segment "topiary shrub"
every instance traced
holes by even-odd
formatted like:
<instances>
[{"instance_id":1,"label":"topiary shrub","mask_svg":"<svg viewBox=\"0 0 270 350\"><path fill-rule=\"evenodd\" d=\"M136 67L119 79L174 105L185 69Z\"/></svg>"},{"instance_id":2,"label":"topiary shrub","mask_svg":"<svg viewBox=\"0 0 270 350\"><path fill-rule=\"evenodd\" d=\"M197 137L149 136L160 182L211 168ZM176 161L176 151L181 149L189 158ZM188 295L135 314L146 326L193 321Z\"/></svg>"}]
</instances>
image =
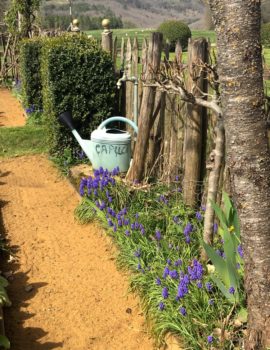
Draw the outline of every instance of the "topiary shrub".
<instances>
[{"instance_id":1,"label":"topiary shrub","mask_svg":"<svg viewBox=\"0 0 270 350\"><path fill-rule=\"evenodd\" d=\"M184 23L180 21L174 20L170 20L164 22L159 26L158 31L162 33L165 40L170 42L170 50L173 51L175 50L175 46L177 41L180 40L181 45L184 50L187 48L188 44L188 39L191 38L191 32L187 24Z\"/></svg>"},{"instance_id":2,"label":"topiary shrub","mask_svg":"<svg viewBox=\"0 0 270 350\"><path fill-rule=\"evenodd\" d=\"M266 47L270 47L270 23L265 23L267 24L263 24L261 30L261 41L262 45L264 45Z\"/></svg>"},{"instance_id":3,"label":"topiary shrub","mask_svg":"<svg viewBox=\"0 0 270 350\"><path fill-rule=\"evenodd\" d=\"M20 65L20 71L22 94L22 99L23 105L27 112L31 112L38 111L42 109L42 89L40 69L40 57L42 44L42 40L39 38L35 38L33 39L26 39L21 42L19 59Z\"/></svg>"},{"instance_id":4,"label":"topiary shrub","mask_svg":"<svg viewBox=\"0 0 270 350\"><path fill-rule=\"evenodd\" d=\"M64 35L64 36L52 38L45 40L42 48L41 63L41 68L43 92L43 104L50 154L60 158L64 155L68 148L73 156L80 148L69 130L59 124L58 119L59 114L64 111L71 110L77 130L83 138L89 139L92 131L105 119L112 114L114 103L115 79L112 59L108 53L99 48L97 43L93 39L89 39L85 36L81 35Z\"/></svg>"}]
</instances>

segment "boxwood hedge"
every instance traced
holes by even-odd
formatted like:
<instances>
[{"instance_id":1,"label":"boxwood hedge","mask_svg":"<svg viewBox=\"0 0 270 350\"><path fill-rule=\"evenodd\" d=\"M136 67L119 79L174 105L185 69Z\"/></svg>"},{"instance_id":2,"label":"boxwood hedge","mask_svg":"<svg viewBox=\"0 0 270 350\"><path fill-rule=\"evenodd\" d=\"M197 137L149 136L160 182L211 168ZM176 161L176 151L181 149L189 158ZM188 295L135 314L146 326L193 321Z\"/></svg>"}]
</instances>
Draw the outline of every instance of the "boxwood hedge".
<instances>
[{"instance_id":1,"label":"boxwood hedge","mask_svg":"<svg viewBox=\"0 0 270 350\"><path fill-rule=\"evenodd\" d=\"M20 55L19 59L20 63L20 76L21 80L22 92L23 105L25 109L31 109L32 111L41 110L42 108L42 89L40 69L40 57L42 44L42 40L39 38L32 39L25 39L21 42L20 49Z\"/></svg>"},{"instance_id":2,"label":"boxwood hedge","mask_svg":"<svg viewBox=\"0 0 270 350\"><path fill-rule=\"evenodd\" d=\"M69 149L73 152L79 149L78 145L70 131L58 123L58 117L61 112L68 110L72 111L76 127L82 137L89 139L91 131L95 129L99 124L103 120L110 116L113 110L114 103L115 79L112 59L109 54L101 49L94 39L90 39L83 35L65 34L67 35L44 40L42 47L41 61L41 65L43 105L48 135L49 149L50 154L59 157L63 156L65 150Z\"/></svg>"},{"instance_id":3,"label":"boxwood hedge","mask_svg":"<svg viewBox=\"0 0 270 350\"><path fill-rule=\"evenodd\" d=\"M159 26L158 31L162 33L164 38L164 40L168 41L170 44L170 51L174 51L175 49L176 43L179 39L181 44L181 45L184 50L187 49L188 43L188 39L191 38L191 31L187 24L178 20L169 20L164 22Z\"/></svg>"}]
</instances>

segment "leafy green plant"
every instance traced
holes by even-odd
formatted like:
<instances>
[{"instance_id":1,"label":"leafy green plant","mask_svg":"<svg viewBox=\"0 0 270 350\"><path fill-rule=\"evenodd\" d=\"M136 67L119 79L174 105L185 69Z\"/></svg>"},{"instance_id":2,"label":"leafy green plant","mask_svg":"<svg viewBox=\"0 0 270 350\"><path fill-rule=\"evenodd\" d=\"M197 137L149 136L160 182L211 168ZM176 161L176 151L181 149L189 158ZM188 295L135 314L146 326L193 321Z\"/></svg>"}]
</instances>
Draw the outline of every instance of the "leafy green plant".
<instances>
[{"instance_id":1,"label":"leafy green plant","mask_svg":"<svg viewBox=\"0 0 270 350\"><path fill-rule=\"evenodd\" d=\"M42 110L42 87L40 69L40 59L42 43L42 38L34 38L32 39L25 39L21 42L20 47L19 61L20 63L20 73L21 81L22 99L23 105L27 113L33 109L33 111Z\"/></svg>"},{"instance_id":2,"label":"leafy green plant","mask_svg":"<svg viewBox=\"0 0 270 350\"><path fill-rule=\"evenodd\" d=\"M237 212L232 202L226 193L223 193L224 210L222 210L216 203L211 203L219 220L220 225L219 232L222 238L224 252L224 256L218 249L217 251L212 247L204 242L202 244L208 256L215 267L215 271L211 276L212 279L217 286L227 299L232 303L241 303L240 296L243 295L243 288L242 284L243 276L243 261L242 256L243 256L240 238L240 227Z\"/></svg>"},{"instance_id":3,"label":"leafy green plant","mask_svg":"<svg viewBox=\"0 0 270 350\"><path fill-rule=\"evenodd\" d=\"M83 197L81 204L76 210L76 217L83 223L98 220L113 239L119 249L119 255L117 261L119 267L132 272L130 285L132 290L140 295L145 313L149 320L158 343L162 343L167 332L175 334L188 349L202 349L213 348L225 350L235 348L242 328L234 329L233 323L226 320L239 314L240 305L234 304L232 309L231 303L214 284L205 264L200 261L201 244L203 225L203 208L195 212L184 205L178 181L170 186L159 184L153 184L147 188L136 185L129 187L123 184L116 171L111 173L103 169L95 170L94 176L81 179L80 192ZM225 331L231 336L226 339L220 335Z\"/></svg>"},{"instance_id":4,"label":"leafy green plant","mask_svg":"<svg viewBox=\"0 0 270 350\"><path fill-rule=\"evenodd\" d=\"M72 154L77 150L80 150L78 145L70 131L59 123L58 117L61 112L68 110L72 111L76 128L83 138L90 138L91 131L97 127L101 121L107 118L112 112L114 104L115 79L112 59L108 53L100 49L96 41L88 38L83 35L71 35L73 34L48 39L43 43L42 50L41 61L43 105L50 154L57 157L62 157L65 149L70 149Z\"/></svg>"},{"instance_id":5,"label":"leafy green plant","mask_svg":"<svg viewBox=\"0 0 270 350\"><path fill-rule=\"evenodd\" d=\"M0 346L4 348L5 349L10 349L10 342L6 336L2 335L0 335Z\"/></svg>"},{"instance_id":6,"label":"leafy green plant","mask_svg":"<svg viewBox=\"0 0 270 350\"><path fill-rule=\"evenodd\" d=\"M179 40L183 49L185 50L187 48L188 44L188 39L191 38L191 33L190 29L186 23L176 20L170 20L164 22L158 27L158 31L162 33L163 33L164 39L165 40L167 40L170 44L170 50L173 51L175 50L175 46L177 41Z\"/></svg>"}]
</instances>

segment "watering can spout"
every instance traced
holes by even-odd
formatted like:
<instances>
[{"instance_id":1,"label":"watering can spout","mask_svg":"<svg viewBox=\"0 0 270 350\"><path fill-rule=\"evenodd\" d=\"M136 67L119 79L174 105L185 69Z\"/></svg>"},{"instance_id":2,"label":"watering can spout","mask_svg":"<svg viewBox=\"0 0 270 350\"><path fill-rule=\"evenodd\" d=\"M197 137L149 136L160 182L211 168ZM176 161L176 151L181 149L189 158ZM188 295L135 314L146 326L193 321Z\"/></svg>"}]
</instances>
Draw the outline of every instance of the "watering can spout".
<instances>
[{"instance_id":1,"label":"watering can spout","mask_svg":"<svg viewBox=\"0 0 270 350\"><path fill-rule=\"evenodd\" d=\"M67 111L62 113L59 115L59 121L64 125L69 128L76 139L88 158L92 163L92 141L90 140L85 140L81 138L81 137L75 128L73 120L71 111Z\"/></svg>"},{"instance_id":2,"label":"watering can spout","mask_svg":"<svg viewBox=\"0 0 270 350\"><path fill-rule=\"evenodd\" d=\"M64 112L59 115L59 121L64 125L68 127L71 131L75 129L75 128L72 116L72 112L70 111L66 111Z\"/></svg>"}]
</instances>

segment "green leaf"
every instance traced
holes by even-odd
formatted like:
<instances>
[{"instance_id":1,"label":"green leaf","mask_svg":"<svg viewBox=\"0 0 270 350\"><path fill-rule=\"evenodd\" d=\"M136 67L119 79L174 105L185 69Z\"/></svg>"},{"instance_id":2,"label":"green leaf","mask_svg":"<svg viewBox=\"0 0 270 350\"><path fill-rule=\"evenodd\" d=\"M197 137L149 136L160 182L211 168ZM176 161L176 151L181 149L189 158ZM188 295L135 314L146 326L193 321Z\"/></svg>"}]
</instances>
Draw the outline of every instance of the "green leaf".
<instances>
[{"instance_id":1,"label":"green leaf","mask_svg":"<svg viewBox=\"0 0 270 350\"><path fill-rule=\"evenodd\" d=\"M6 287L10 284L8 282L4 277L0 276L0 286L5 287Z\"/></svg>"},{"instance_id":2,"label":"green leaf","mask_svg":"<svg viewBox=\"0 0 270 350\"><path fill-rule=\"evenodd\" d=\"M244 323L246 323L248 318L248 313L246 308L241 308L236 318L241 322Z\"/></svg>"},{"instance_id":3,"label":"green leaf","mask_svg":"<svg viewBox=\"0 0 270 350\"><path fill-rule=\"evenodd\" d=\"M231 261L234 266L236 266L236 245L234 239L234 234L229 232L228 227L224 228L223 233L224 244L223 245L226 258L226 260Z\"/></svg>"},{"instance_id":4,"label":"green leaf","mask_svg":"<svg viewBox=\"0 0 270 350\"><path fill-rule=\"evenodd\" d=\"M229 288L230 286L230 279L228 271L225 260L217 254L215 250L205 242L202 242L204 248L208 256L212 262L219 276L222 280L225 285Z\"/></svg>"},{"instance_id":5,"label":"green leaf","mask_svg":"<svg viewBox=\"0 0 270 350\"><path fill-rule=\"evenodd\" d=\"M6 349L10 349L10 343L7 337L3 335L0 335L0 346L5 348Z\"/></svg>"},{"instance_id":6,"label":"green leaf","mask_svg":"<svg viewBox=\"0 0 270 350\"><path fill-rule=\"evenodd\" d=\"M225 213L225 215L228 225L231 226L232 219L233 215L233 211L234 209L232 205L232 203L227 193L225 192L223 192L223 198Z\"/></svg>"},{"instance_id":7,"label":"green leaf","mask_svg":"<svg viewBox=\"0 0 270 350\"><path fill-rule=\"evenodd\" d=\"M228 227L228 225L225 214L223 212L219 206L215 203L212 201L211 200L211 204L215 212L215 213L219 219L220 223L224 229L224 227Z\"/></svg>"},{"instance_id":8,"label":"green leaf","mask_svg":"<svg viewBox=\"0 0 270 350\"><path fill-rule=\"evenodd\" d=\"M231 303L235 303L235 297L231 294L230 294L228 289L222 282L222 281L213 274L212 273L211 277L213 281L224 295Z\"/></svg>"}]
</instances>

